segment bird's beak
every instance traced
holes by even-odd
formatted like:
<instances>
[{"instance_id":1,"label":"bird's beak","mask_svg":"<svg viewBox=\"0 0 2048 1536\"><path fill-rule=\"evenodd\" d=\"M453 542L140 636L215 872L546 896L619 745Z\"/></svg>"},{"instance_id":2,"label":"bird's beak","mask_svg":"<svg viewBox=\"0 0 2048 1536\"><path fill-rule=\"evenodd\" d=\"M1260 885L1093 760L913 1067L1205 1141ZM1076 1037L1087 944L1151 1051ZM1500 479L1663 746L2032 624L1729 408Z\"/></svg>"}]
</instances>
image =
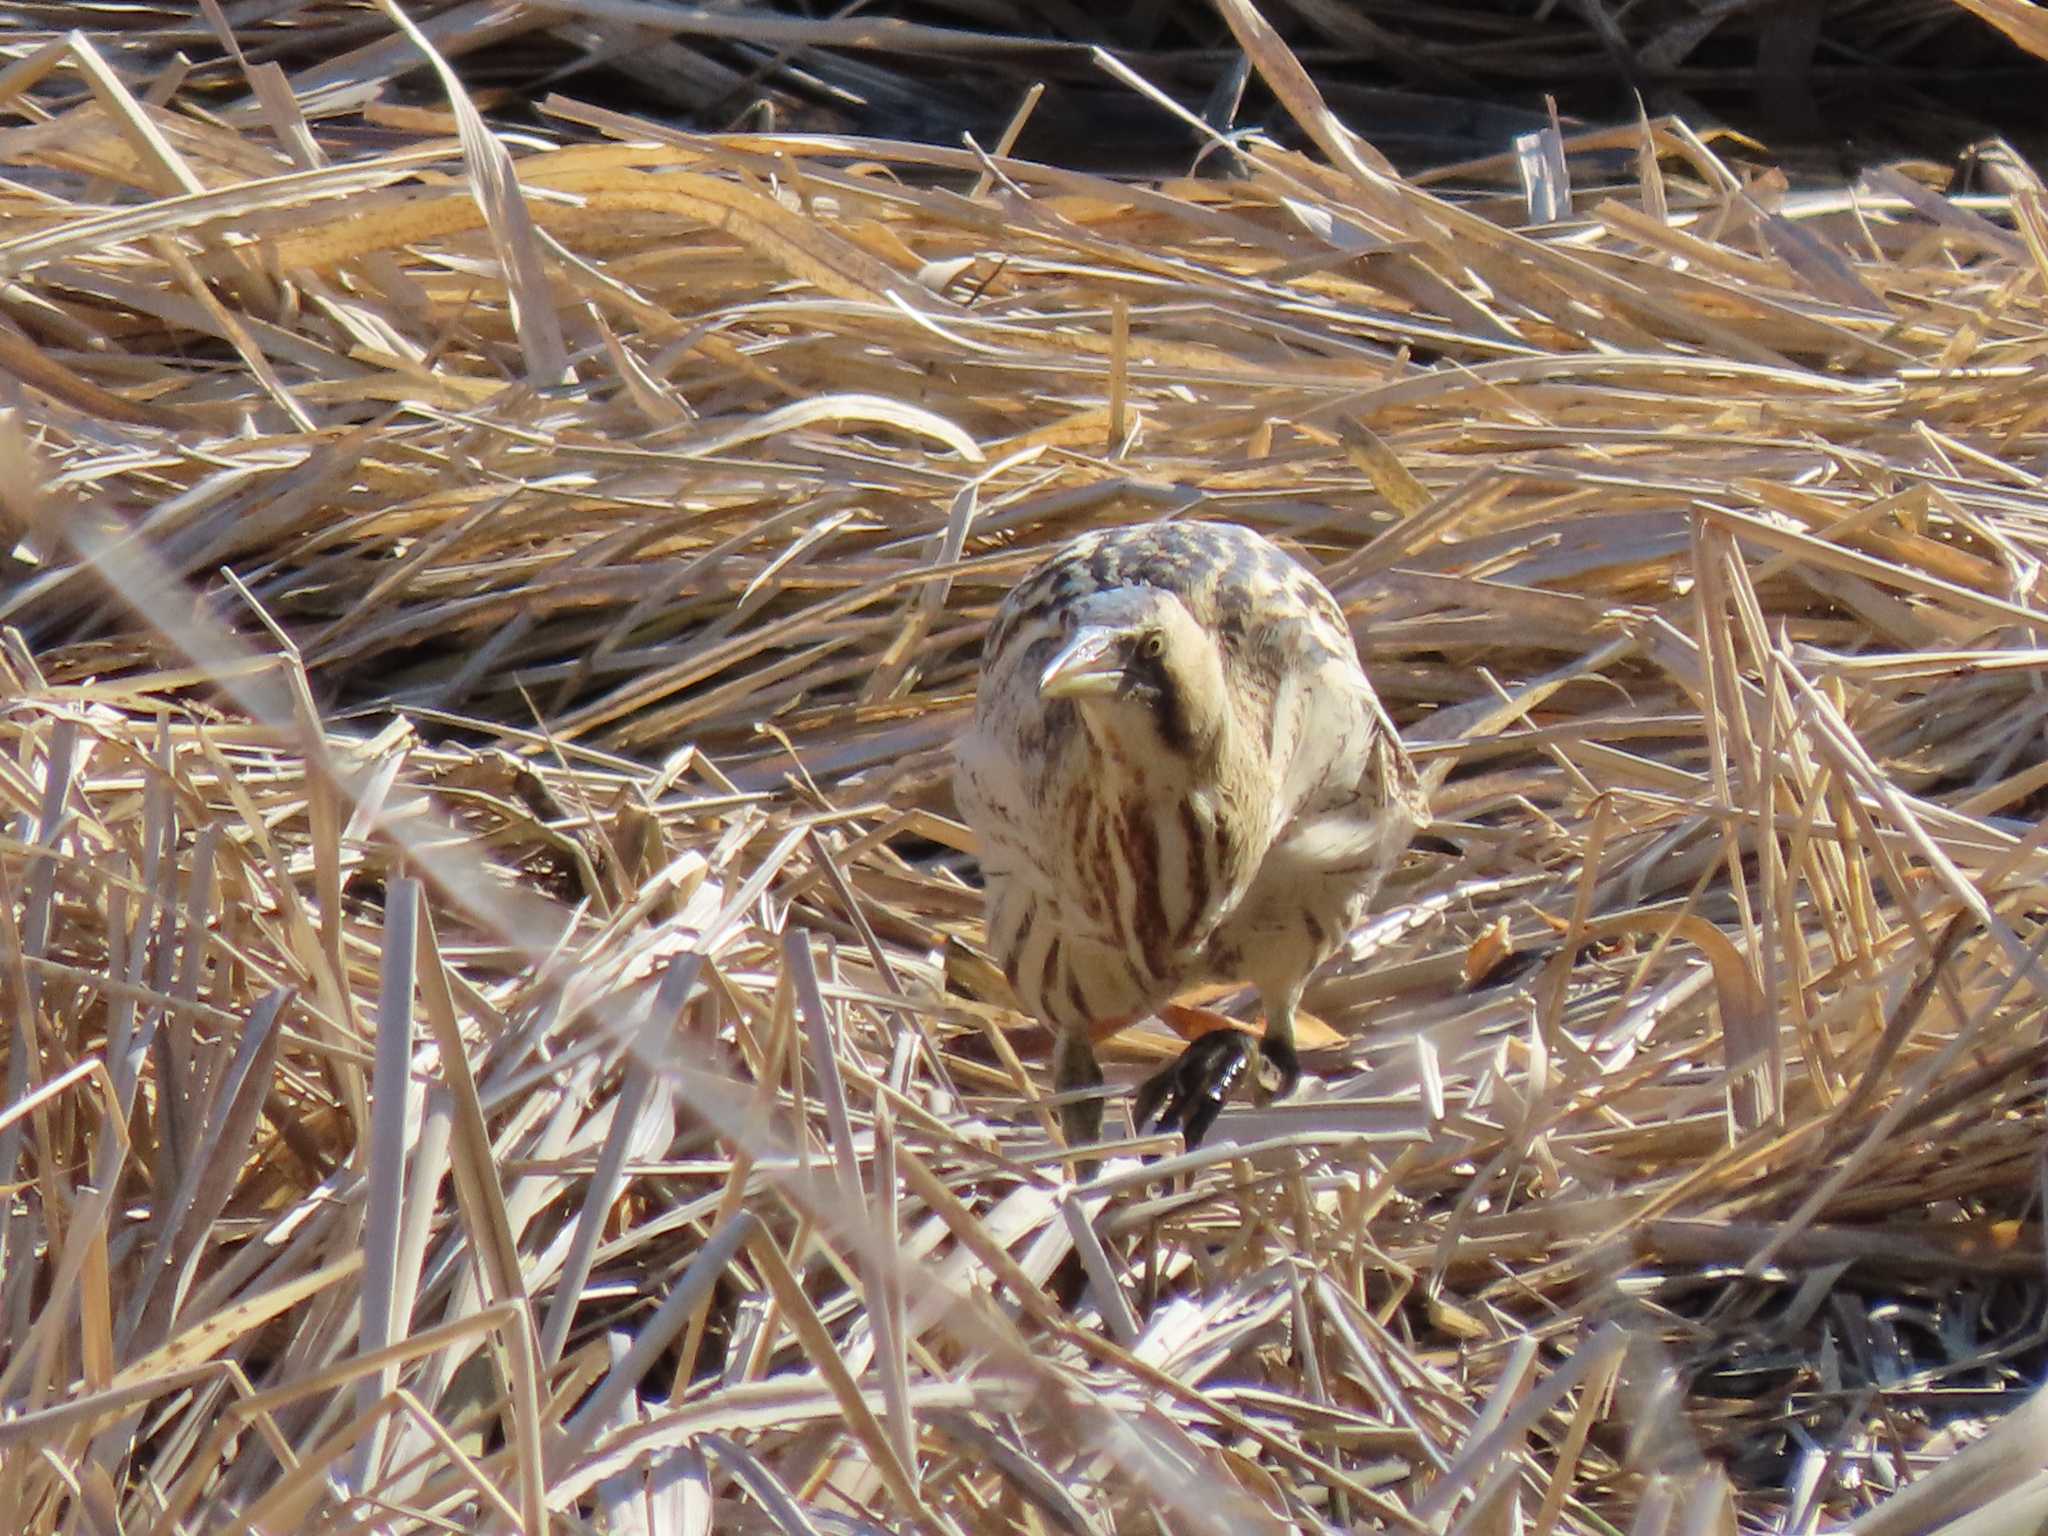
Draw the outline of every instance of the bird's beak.
<instances>
[{"instance_id":1,"label":"bird's beak","mask_svg":"<svg viewBox=\"0 0 2048 1536\"><path fill-rule=\"evenodd\" d=\"M1039 678L1039 693L1046 698L1075 698L1114 695L1122 684L1124 666L1119 643L1123 636L1117 630L1091 627L1081 629L1044 669Z\"/></svg>"}]
</instances>

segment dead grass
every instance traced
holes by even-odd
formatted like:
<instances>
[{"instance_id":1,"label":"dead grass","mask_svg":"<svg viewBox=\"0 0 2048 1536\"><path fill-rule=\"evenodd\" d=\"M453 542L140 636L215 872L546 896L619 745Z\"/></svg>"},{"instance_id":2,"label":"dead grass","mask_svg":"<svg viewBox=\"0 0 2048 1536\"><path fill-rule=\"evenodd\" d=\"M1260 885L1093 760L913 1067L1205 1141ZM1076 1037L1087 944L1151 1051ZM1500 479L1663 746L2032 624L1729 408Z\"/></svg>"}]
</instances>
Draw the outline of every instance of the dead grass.
<instances>
[{"instance_id":1,"label":"dead grass","mask_svg":"<svg viewBox=\"0 0 2048 1536\"><path fill-rule=\"evenodd\" d=\"M1235 4L1239 35L1328 162L1243 143L1240 178L1125 185L1011 159L887 142L675 135L557 99L563 142L493 136L460 98L444 124L305 120L260 64L240 122L133 93L76 40L0 79L0 369L12 375L0 489L12 550L0 590L0 991L7 1021L0 1171L0 1528L30 1532L428 1530L1483 1531L1933 1530L1979 1506L2018 1529L2043 1488L2041 1224L2043 693L2048 199L2010 156L2006 191L1954 199L1888 170L1829 195L1740 179L1678 122L1531 150L1536 224L1482 165L1423 186L1388 175ZM1436 827L1308 1003L1341 1034L1297 1103L1225 1117L1214 1146L1070 1183L1043 1108L1042 1040L989 982L945 773L992 605L1049 546L1088 525L1166 515L1250 520L1309 551L1348 607L1381 690L1442 784ZM53 117L37 92L85 79L94 97ZM1127 1083L1163 1048L1139 1034L1121 1057Z\"/></svg>"}]
</instances>

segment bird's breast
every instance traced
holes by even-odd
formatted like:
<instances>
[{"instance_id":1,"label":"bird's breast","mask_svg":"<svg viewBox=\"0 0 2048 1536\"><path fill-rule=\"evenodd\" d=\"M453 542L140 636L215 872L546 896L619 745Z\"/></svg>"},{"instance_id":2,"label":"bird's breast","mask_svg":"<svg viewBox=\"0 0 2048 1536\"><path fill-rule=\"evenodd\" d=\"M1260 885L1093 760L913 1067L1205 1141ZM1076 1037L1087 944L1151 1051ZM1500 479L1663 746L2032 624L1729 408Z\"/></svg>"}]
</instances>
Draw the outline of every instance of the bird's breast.
<instances>
[{"instance_id":1,"label":"bird's breast","mask_svg":"<svg viewBox=\"0 0 2048 1536\"><path fill-rule=\"evenodd\" d=\"M1249 874L1237 830L1210 793L1140 780L1120 787L1100 778L1080 782L1067 806L1060 846L1071 851L1072 864L1063 872L1071 903L1103 940L1121 949L1149 982L1162 987L1189 979L1210 930L1242 889Z\"/></svg>"}]
</instances>

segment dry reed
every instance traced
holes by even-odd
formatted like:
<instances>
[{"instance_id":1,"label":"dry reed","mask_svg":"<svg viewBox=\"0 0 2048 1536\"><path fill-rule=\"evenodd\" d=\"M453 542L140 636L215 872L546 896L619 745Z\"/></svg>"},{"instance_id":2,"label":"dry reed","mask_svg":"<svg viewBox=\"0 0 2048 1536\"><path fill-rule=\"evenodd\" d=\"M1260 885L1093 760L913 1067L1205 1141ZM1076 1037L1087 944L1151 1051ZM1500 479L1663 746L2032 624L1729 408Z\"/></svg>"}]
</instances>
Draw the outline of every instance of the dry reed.
<instances>
[{"instance_id":1,"label":"dry reed","mask_svg":"<svg viewBox=\"0 0 2048 1536\"><path fill-rule=\"evenodd\" d=\"M2030 1529L2048 1481L2041 1270L2043 685L2048 197L2010 154L2004 191L1961 198L1887 169L1831 194L1737 172L1677 121L1529 147L1526 196L1498 190L1512 159L1419 186L1348 135L1245 6L1225 10L1321 159L1245 139L1213 150L1242 175L1130 185L969 149L779 136L694 137L553 99L560 136L492 135L453 83L449 114L303 116L281 73L252 60L246 112L188 110L174 80L124 82L78 37L0 75L0 368L8 375L0 594L0 991L7 1019L0 1154L0 1527L74 1531L1480 1531L1935 1530L1965 1515ZM1443 784L1436 824L1308 1006L1333 1028L1298 1102L1225 1116L1215 1146L1070 1182L1043 1101L1042 1040L990 981L945 768L992 605L1046 547L1088 525L1166 515L1246 519L1306 549L1346 603L1383 694ZM1140 1031L1112 1066L1125 1085L1165 1048Z\"/></svg>"}]
</instances>

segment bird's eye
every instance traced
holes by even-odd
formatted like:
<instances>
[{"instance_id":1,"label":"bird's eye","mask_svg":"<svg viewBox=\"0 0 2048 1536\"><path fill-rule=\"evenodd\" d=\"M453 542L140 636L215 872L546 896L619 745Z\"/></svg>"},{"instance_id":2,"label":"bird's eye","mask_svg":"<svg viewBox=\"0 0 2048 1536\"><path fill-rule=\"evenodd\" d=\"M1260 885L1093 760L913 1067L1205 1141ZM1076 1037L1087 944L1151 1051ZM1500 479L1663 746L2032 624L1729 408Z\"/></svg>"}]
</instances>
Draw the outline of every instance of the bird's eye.
<instances>
[{"instance_id":1,"label":"bird's eye","mask_svg":"<svg viewBox=\"0 0 2048 1536\"><path fill-rule=\"evenodd\" d=\"M1162 656L1165 648L1163 633L1155 631L1145 635L1140 643L1139 649L1140 655L1146 659L1157 659Z\"/></svg>"}]
</instances>

